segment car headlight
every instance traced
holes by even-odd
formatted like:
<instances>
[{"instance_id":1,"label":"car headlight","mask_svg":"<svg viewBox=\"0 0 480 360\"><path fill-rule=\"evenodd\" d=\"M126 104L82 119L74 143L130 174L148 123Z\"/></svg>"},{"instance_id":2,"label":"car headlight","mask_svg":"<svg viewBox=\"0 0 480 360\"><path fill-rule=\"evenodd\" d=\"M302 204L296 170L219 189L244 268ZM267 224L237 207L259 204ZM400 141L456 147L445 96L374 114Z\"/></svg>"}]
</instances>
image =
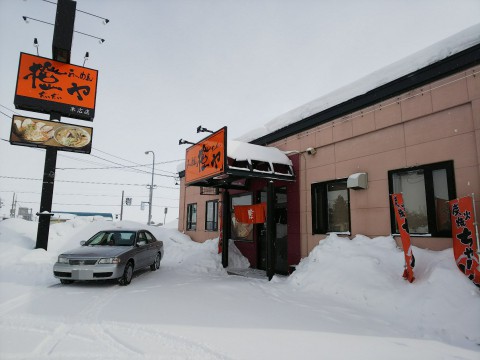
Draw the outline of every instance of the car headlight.
<instances>
[{"instance_id":1,"label":"car headlight","mask_svg":"<svg viewBox=\"0 0 480 360\"><path fill-rule=\"evenodd\" d=\"M112 257L114 258L104 258L100 259L98 263L101 264L119 264L120 262L120 258Z\"/></svg>"},{"instance_id":2,"label":"car headlight","mask_svg":"<svg viewBox=\"0 0 480 360\"><path fill-rule=\"evenodd\" d=\"M69 259L67 257L63 256L60 255L58 258L58 263L67 264L69 263Z\"/></svg>"}]
</instances>

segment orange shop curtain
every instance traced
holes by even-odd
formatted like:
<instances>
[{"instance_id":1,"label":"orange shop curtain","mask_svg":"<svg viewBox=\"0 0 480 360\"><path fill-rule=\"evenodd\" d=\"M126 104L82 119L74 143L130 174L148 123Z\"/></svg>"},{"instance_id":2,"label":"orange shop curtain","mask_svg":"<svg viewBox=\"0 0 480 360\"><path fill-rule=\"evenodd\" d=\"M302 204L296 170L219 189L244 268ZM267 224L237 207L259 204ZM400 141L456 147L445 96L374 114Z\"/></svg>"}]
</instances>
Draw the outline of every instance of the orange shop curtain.
<instances>
[{"instance_id":1,"label":"orange shop curtain","mask_svg":"<svg viewBox=\"0 0 480 360\"><path fill-rule=\"evenodd\" d=\"M460 199L451 200L450 204L452 228L453 250L456 263L459 269L478 287L480 287L480 272L478 268L479 260L477 250L476 233L474 223L475 222L474 215L473 201L472 197L468 196Z\"/></svg>"},{"instance_id":2,"label":"orange shop curtain","mask_svg":"<svg viewBox=\"0 0 480 360\"><path fill-rule=\"evenodd\" d=\"M253 205L238 205L234 207L235 218L237 222L242 223L254 224L257 223L266 223L266 203L260 203Z\"/></svg>"},{"instance_id":3,"label":"orange shop curtain","mask_svg":"<svg viewBox=\"0 0 480 360\"><path fill-rule=\"evenodd\" d=\"M391 198L395 212L395 215L401 237L402 245L404 253L405 259L405 269L403 274L403 278L407 280L411 283L415 280L413 269L415 265L415 259L413 255L409 233L408 224L406 216L406 212L405 208L402 194L398 193L399 194L391 194Z\"/></svg>"}]
</instances>

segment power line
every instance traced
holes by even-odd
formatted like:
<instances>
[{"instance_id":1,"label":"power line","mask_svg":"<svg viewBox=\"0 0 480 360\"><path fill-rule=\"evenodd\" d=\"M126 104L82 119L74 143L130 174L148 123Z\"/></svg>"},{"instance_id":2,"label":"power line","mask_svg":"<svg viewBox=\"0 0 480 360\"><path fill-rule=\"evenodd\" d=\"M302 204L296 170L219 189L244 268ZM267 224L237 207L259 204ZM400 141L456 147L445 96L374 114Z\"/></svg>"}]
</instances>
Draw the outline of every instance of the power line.
<instances>
[{"instance_id":1,"label":"power line","mask_svg":"<svg viewBox=\"0 0 480 360\"><path fill-rule=\"evenodd\" d=\"M147 184L141 184L123 183L119 183L97 182L80 181L70 180L61 180L55 179L56 182L74 183L89 184L105 185L126 186L150 186ZM16 177L4 176L0 176L0 178L12 179L23 180L38 181L42 181L42 179L36 178ZM178 188L159 185L154 185L155 187L162 188L178 190Z\"/></svg>"},{"instance_id":2,"label":"power line","mask_svg":"<svg viewBox=\"0 0 480 360\"><path fill-rule=\"evenodd\" d=\"M75 196L98 197L112 197L116 198L120 196L119 194L89 194L67 193L55 193L55 196ZM0 193L4 192L5 193L28 194L32 194L41 195L41 192L27 191L4 190L0 190ZM125 197L148 198L148 195L129 194L125 194ZM155 199L159 199L177 201L180 199L178 198L171 198L165 197L156 196L152 197Z\"/></svg>"},{"instance_id":3,"label":"power line","mask_svg":"<svg viewBox=\"0 0 480 360\"><path fill-rule=\"evenodd\" d=\"M10 116L5 113L1 111L0 112L0 113L4 115L9 118L11 118L11 116Z\"/></svg>"},{"instance_id":4,"label":"power line","mask_svg":"<svg viewBox=\"0 0 480 360\"><path fill-rule=\"evenodd\" d=\"M56 169L63 170L96 170L113 169L132 168L141 167L152 166L149 164L144 164L142 165L132 165L112 166L98 167L94 167L86 168L88 167L82 168L73 167L67 168L58 168ZM164 164L176 162L181 161L182 160L170 160L172 161L159 162L155 163L155 165L160 164ZM143 171L141 172L146 172L150 174L152 172ZM158 174L156 173L154 174L162 176L162 174ZM164 176L172 177L173 176L163 175Z\"/></svg>"},{"instance_id":5,"label":"power line","mask_svg":"<svg viewBox=\"0 0 480 360\"><path fill-rule=\"evenodd\" d=\"M15 114L19 115L17 112L1 104L0 105L0 106L10 111Z\"/></svg>"},{"instance_id":6,"label":"power line","mask_svg":"<svg viewBox=\"0 0 480 360\"><path fill-rule=\"evenodd\" d=\"M121 205L117 204L100 204L80 203L59 203L53 202L52 205L71 206L93 206L97 207L99 206L112 207L116 207ZM17 200L18 205L19 204L37 204L37 202L29 201L25 201ZM153 205L154 207L158 207L179 208L178 206L160 205ZM128 205L130 206L125 206L128 207L141 207L141 205Z\"/></svg>"},{"instance_id":7,"label":"power line","mask_svg":"<svg viewBox=\"0 0 480 360\"><path fill-rule=\"evenodd\" d=\"M96 148L91 147L96 151L98 151L105 154L131 163L140 166L150 166L150 164L145 164L143 165L117 156L106 152ZM155 165L159 165L164 164L171 163L179 161L181 161L184 159L181 159L177 160L172 160L168 161L160 162L155 163ZM176 173L164 170L158 169L160 171L173 174L177 174Z\"/></svg>"},{"instance_id":8,"label":"power line","mask_svg":"<svg viewBox=\"0 0 480 360\"><path fill-rule=\"evenodd\" d=\"M114 166L90 167L92 168L87 167L79 168L75 167L67 168L57 167L56 170L100 170L117 169L134 170L134 172L145 174L151 174L151 172L146 170L134 169L136 167L143 167L150 166L150 164L138 164L134 166L125 165L91 154L86 154L98 159L115 164L120 166L112 167ZM92 164L97 165L102 165L101 163L89 161L90 160L81 159L61 154L59 156L73 160ZM155 172L155 175L172 178L176 178L176 173L164 170L158 169L156 170L160 171L172 174L173 175L168 175L162 174ZM154 163L159 165L178 162L183 160L181 159L178 159L161 162ZM9 142L9 140L1 138L0 140L7 142ZM117 157L116 156L103 152L111 156ZM41 150L40 148L34 148L37 150ZM6 114L0 111L3 114L7 116ZM126 161L132 162L131 161L123 159ZM98 151L100 150L94 149Z\"/></svg>"}]
</instances>

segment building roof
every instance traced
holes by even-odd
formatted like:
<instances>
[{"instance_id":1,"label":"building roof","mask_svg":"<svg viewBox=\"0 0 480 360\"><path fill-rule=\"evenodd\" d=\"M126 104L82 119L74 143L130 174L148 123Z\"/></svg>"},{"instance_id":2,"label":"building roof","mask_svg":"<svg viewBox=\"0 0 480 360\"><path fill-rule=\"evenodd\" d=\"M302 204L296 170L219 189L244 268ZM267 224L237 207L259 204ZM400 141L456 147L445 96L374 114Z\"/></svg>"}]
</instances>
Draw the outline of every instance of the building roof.
<instances>
[{"instance_id":1,"label":"building roof","mask_svg":"<svg viewBox=\"0 0 480 360\"><path fill-rule=\"evenodd\" d=\"M300 132L392 97L480 63L480 24L477 24L405 58L379 70L345 87L339 89L290 111L268 122L264 126L250 131L236 139L257 144L268 144Z\"/></svg>"}]
</instances>

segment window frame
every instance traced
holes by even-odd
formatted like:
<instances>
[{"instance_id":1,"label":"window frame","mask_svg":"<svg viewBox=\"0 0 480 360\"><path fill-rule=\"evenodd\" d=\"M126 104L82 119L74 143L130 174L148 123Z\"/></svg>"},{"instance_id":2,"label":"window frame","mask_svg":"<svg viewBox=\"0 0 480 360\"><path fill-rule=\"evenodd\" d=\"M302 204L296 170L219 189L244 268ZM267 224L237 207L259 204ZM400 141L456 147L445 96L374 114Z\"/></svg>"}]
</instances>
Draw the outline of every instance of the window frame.
<instances>
[{"instance_id":1,"label":"window frame","mask_svg":"<svg viewBox=\"0 0 480 360\"><path fill-rule=\"evenodd\" d=\"M311 199L312 221L312 235L321 234L327 234L334 233L351 235L351 219L350 196L350 191L347 185L347 177L342 179L338 179L311 184ZM344 183L347 193L348 221L348 231L330 231L330 226L328 216L328 186L337 183ZM322 193L321 206L324 212L319 220L317 214L318 212L318 205L315 197L319 190Z\"/></svg>"},{"instance_id":2,"label":"window frame","mask_svg":"<svg viewBox=\"0 0 480 360\"><path fill-rule=\"evenodd\" d=\"M218 231L218 219L219 215L218 210L219 208L218 203L219 203L218 199L214 199L216 200L209 200L205 202L205 231ZM210 203L214 204L213 209L213 220L211 221L208 220L209 203ZM209 229L208 226L209 223L212 223L213 225L212 229Z\"/></svg>"},{"instance_id":3,"label":"window frame","mask_svg":"<svg viewBox=\"0 0 480 360\"><path fill-rule=\"evenodd\" d=\"M388 176L389 194L394 194L393 181L393 175L415 171L422 170L423 172L425 187L425 196L427 216L428 232L426 233L412 233L410 230L410 236L417 236L446 237L446 238L451 237L451 230L437 230L437 214L435 206L435 195L433 179L433 172L437 170L446 170L447 182L448 200L452 200L456 198L456 191L454 167L453 159L448 161L438 162L406 168L396 169L388 171ZM398 235L396 224L394 209L390 200L390 217L391 233L394 235Z\"/></svg>"},{"instance_id":4,"label":"window frame","mask_svg":"<svg viewBox=\"0 0 480 360\"><path fill-rule=\"evenodd\" d=\"M189 203L191 204L187 204L187 208L186 225L186 230L189 231L196 231L197 227L197 216L198 212L197 203ZM193 215L192 209L195 208L195 222L192 221L192 213Z\"/></svg>"}]
</instances>

